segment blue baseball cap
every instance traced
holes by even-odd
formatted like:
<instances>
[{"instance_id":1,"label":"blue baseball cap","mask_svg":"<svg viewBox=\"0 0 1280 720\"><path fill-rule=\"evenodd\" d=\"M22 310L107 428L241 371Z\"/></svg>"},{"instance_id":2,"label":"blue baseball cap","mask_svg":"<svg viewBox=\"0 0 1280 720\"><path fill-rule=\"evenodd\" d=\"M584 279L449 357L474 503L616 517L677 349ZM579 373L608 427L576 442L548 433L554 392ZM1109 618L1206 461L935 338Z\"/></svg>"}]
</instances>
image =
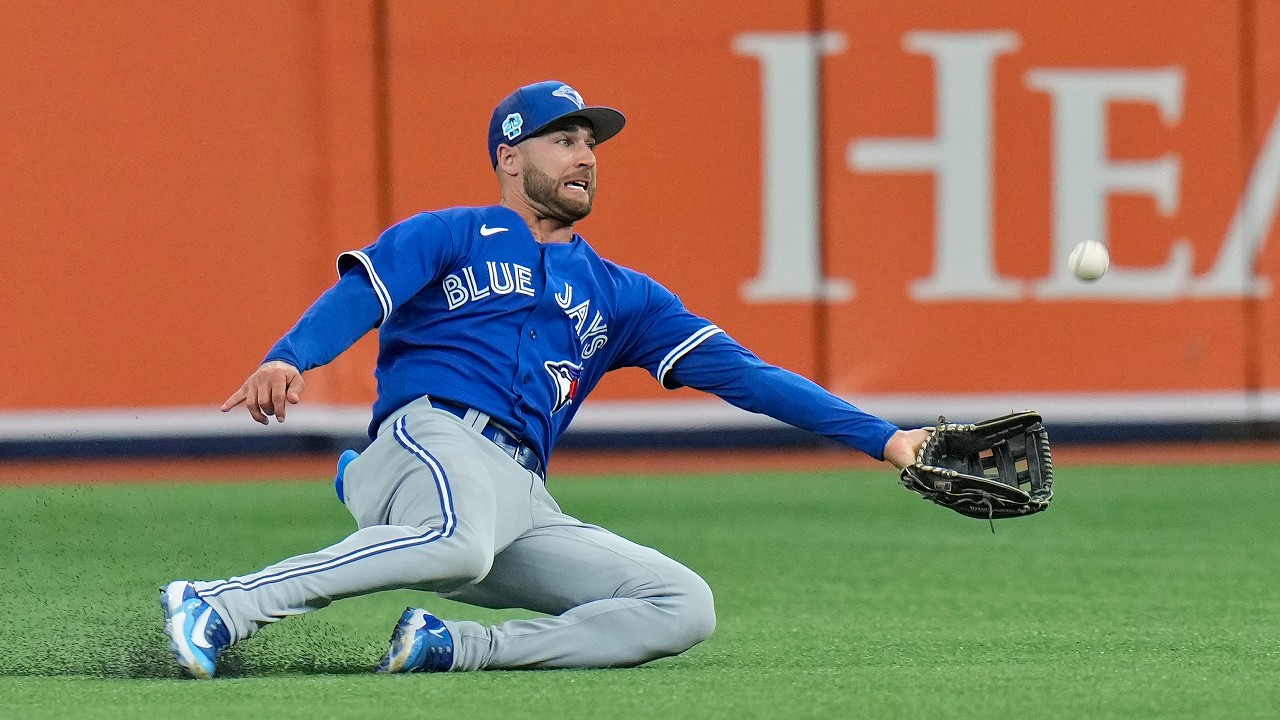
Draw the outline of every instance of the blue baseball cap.
<instances>
[{"instance_id":1,"label":"blue baseball cap","mask_svg":"<svg viewBox=\"0 0 1280 720\"><path fill-rule=\"evenodd\" d=\"M491 164L496 167L498 145L505 144L512 146L537 135L556 121L571 117L581 117L593 126L596 144L601 143L620 132L626 121L622 113L612 108L599 106L587 106L578 92L563 82L549 80L521 87L501 101L494 110L490 121L488 141Z\"/></svg>"}]
</instances>

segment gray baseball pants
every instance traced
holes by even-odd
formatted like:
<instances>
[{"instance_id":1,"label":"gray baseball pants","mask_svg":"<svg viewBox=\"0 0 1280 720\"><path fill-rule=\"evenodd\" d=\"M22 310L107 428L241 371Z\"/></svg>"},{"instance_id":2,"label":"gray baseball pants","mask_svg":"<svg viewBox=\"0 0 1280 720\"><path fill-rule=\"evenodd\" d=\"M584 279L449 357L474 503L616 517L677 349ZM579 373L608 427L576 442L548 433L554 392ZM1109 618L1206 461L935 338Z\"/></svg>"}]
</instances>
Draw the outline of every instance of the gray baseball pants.
<instances>
[{"instance_id":1,"label":"gray baseball pants","mask_svg":"<svg viewBox=\"0 0 1280 720\"><path fill-rule=\"evenodd\" d=\"M360 528L342 541L317 552L293 557L249 575L194 584L197 591L224 618L234 641L246 638L268 623L324 607L336 600L388 589L410 588L433 592L450 599L490 608L526 608L551 617L508 621L492 627L469 621L444 621L455 641L454 670L549 668L625 667L680 653L707 638L715 627L712 591L695 572L653 550L562 513L538 476L525 469L465 421L435 408L424 398L406 405L383 423L374 442L345 470L345 502ZM489 418L481 414L467 413L477 427Z\"/></svg>"}]
</instances>

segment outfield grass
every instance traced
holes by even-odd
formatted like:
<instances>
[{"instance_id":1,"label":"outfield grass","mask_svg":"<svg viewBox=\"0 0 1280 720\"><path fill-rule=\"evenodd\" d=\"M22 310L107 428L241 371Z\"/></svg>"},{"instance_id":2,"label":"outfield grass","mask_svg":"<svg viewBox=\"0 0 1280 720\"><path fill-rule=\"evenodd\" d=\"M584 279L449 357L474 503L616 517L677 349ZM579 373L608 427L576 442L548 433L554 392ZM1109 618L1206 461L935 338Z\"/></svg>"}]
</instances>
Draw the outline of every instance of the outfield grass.
<instances>
[{"instance_id":1,"label":"outfield grass","mask_svg":"<svg viewBox=\"0 0 1280 720\"><path fill-rule=\"evenodd\" d=\"M1280 564L1280 466L1199 468L1060 468L1054 507L1042 516L997 523L998 532L915 499L886 472L553 479L553 492L567 511L665 551L703 574L716 592L720 627L710 640L684 655L632 670L511 672L385 677L371 672L400 609L421 603L446 616L495 621L518 614L465 607L413 592L394 592L337 603L324 611L279 623L226 653L216 682L179 680L160 627L156 588L176 576L221 577L248 571L291 554L327 545L354 528L326 482L0 489L0 536L8 543L0 567L0 718L328 718L332 717L553 718L1271 718L1280 717L1280 613L1275 570Z\"/></svg>"}]
</instances>

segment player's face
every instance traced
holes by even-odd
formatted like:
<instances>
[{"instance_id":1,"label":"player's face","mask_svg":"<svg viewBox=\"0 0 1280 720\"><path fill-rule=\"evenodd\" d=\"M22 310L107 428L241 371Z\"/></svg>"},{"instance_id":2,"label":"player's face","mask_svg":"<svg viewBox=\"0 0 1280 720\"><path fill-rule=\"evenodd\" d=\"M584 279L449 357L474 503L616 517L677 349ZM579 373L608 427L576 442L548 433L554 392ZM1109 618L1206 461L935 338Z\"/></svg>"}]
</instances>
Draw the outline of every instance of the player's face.
<instances>
[{"instance_id":1,"label":"player's face","mask_svg":"<svg viewBox=\"0 0 1280 720\"><path fill-rule=\"evenodd\" d=\"M525 155L522 174L523 190L528 199L550 217L569 224L585 218L591 210L596 188L596 160L594 154L594 132L590 126L572 122L525 141L519 146Z\"/></svg>"}]
</instances>

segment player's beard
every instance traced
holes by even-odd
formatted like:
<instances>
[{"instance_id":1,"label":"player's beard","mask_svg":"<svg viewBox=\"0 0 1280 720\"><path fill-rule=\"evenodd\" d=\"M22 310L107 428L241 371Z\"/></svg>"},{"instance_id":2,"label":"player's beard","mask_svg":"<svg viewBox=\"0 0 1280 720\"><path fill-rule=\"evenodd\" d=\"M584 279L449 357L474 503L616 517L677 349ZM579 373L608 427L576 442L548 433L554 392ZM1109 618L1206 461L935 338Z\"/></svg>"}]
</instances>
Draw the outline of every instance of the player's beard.
<instances>
[{"instance_id":1,"label":"player's beard","mask_svg":"<svg viewBox=\"0 0 1280 720\"><path fill-rule=\"evenodd\" d=\"M595 190L594 183L588 185L585 202L564 197L561 193L562 183L532 166L526 166L523 175L523 189L529 199L544 209L548 217L570 225L584 218L590 213Z\"/></svg>"}]
</instances>

